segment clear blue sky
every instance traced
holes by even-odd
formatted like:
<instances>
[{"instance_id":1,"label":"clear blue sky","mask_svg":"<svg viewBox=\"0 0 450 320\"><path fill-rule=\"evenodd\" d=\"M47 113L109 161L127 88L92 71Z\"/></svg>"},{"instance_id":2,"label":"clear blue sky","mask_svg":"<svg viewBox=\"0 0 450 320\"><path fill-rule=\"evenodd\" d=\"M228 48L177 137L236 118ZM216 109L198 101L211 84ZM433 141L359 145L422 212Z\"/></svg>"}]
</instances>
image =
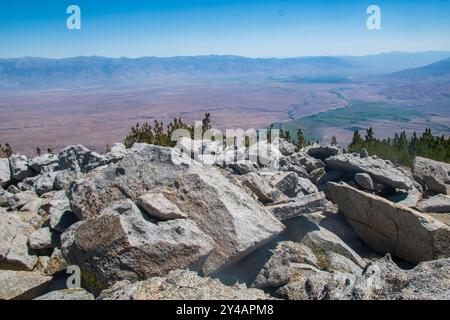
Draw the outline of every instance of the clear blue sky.
<instances>
[{"instance_id":1,"label":"clear blue sky","mask_svg":"<svg viewBox=\"0 0 450 320\"><path fill-rule=\"evenodd\" d=\"M82 55L95 55L115 57L163 56L217 54L230 54L257 57L283 57L313 55L359 55L391 51L450 50L450 0L388 0L384 1L346 0L312 0L306 1L280 0L276 1L254 0L157 0L153 1L137 0L11 0L0 0L0 57L38 56L43 57L66 57ZM369 4L378 4L382 10L382 31L369 31L366 27L366 9ZM82 12L82 31L70 31L66 29L66 9L71 4L80 5Z\"/></svg>"}]
</instances>

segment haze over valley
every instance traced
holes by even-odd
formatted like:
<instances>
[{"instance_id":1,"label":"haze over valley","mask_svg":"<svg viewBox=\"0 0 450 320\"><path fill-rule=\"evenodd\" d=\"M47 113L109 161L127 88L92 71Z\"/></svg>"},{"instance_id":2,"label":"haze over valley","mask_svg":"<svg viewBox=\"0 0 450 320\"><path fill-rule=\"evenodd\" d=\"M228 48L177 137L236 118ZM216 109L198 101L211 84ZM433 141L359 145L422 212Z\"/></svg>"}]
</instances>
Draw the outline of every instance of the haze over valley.
<instances>
[{"instance_id":1,"label":"haze over valley","mask_svg":"<svg viewBox=\"0 0 450 320\"><path fill-rule=\"evenodd\" d=\"M402 53L398 52L356 57L307 57L283 59L254 59L235 56L212 56L128 59L124 58L81 57L68 59L44 59L36 58L0 59L0 141L10 143L15 151L33 154L36 147L58 149L69 144L82 144L102 152L107 144L122 141L132 125L156 119L167 121L180 116L186 121L200 120L205 112L211 113L214 127L221 129L230 128L261 128L277 122L288 128L302 127L310 140L328 141L333 135L344 145L349 142L353 130L373 126L378 137L391 136L402 129L410 132L431 128L435 134L450 135L450 52L434 51L418 53Z\"/></svg>"}]
</instances>

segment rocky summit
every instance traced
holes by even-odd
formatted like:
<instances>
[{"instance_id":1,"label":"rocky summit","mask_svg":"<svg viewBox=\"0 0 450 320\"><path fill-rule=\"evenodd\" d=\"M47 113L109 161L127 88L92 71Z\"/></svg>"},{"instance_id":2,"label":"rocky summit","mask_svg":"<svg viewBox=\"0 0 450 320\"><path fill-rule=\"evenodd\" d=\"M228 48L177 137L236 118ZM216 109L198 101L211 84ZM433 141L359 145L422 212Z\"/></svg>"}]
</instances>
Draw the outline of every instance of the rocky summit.
<instances>
[{"instance_id":1,"label":"rocky summit","mask_svg":"<svg viewBox=\"0 0 450 320\"><path fill-rule=\"evenodd\" d=\"M184 138L173 148L138 143L128 149L122 144L115 144L108 153L98 154L81 145L67 146L58 154L42 154L33 159L19 154L0 159L0 299L72 300L239 299L341 300L356 299L450 299L450 236L449 165L417 157L411 170L366 153L356 154L343 153L339 147L315 145L301 149L279 138L273 142L261 141L248 148L219 148L216 141L194 141ZM197 153L208 152L193 159L185 149L194 145ZM261 156L258 150L271 151Z\"/></svg>"}]
</instances>

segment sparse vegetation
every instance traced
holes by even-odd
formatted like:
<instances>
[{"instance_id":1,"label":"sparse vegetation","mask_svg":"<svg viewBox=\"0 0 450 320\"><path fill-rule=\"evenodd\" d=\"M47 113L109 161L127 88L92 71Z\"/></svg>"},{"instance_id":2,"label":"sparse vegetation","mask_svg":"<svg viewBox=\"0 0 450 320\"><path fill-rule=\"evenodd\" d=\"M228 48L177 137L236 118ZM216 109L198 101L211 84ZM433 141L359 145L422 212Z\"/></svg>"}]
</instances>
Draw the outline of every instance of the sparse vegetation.
<instances>
[{"instance_id":1,"label":"sparse vegetation","mask_svg":"<svg viewBox=\"0 0 450 320\"><path fill-rule=\"evenodd\" d=\"M396 133L394 137L380 140L376 138L373 129L368 128L363 140L358 130L354 131L352 142L348 145L348 152L359 152L364 148L372 155L376 155L382 158L387 159L402 165L411 166L416 156L420 156L439 161L450 163L450 137L446 139L445 136L435 136L431 133L431 129L426 129L419 138L416 132L409 138L404 130L401 134Z\"/></svg>"},{"instance_id":2,"label":"sparse vegetation","mask_svg":"<svg viewBox=\"0 0 450 320\"><path fill-rule=\"evenodd\" d=\"M13 150L10 144L9 143L5 143L5 145L0 144L0 158L8 158L13 154Z\"/></svg>"},{"instance_id":3,"label":"sparse vegetation","mask_svg":"<svg viewBox=\"0 0 450 320\"><path fill-rule=\"evenodd\" d=\"M142 125L138 123L131 128L131 132L125 137L124 143L127 148L131 148L136 143L145 143L167 147L173 147L177 143L171 139L173 132L178 129L186 129L190 134L193 139L195 124L189 125L187 123L183 122L181 118L173 118L175 119L166 126L162 121L154 120L153 125L146 123ZM206 113L202 121L203 131L211 129L210 113Z\"/></svg>"}]
</instances>

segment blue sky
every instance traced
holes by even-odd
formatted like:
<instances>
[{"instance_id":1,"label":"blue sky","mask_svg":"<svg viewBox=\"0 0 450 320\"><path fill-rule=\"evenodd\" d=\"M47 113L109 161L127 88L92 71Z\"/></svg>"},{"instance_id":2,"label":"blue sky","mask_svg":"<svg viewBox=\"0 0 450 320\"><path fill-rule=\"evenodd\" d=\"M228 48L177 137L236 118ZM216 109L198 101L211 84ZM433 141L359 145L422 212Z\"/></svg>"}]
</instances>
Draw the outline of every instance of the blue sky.
<instances>
[{"instance_id":1,"label":"blue sky","mask_svg":"<svg viewBox=\"0 0 450 320\"><path fill-rule=\"evenodd\" d=\"M276 1L234 0L157 0L153 1L135 0L36 0L32 1L18 0L10 1L2 0L0 4L0 57L38 56L43 57L66 57L84 55L95 55L115 57L164 56L218 54L230 54L257 57L286 57L312 55L360 55L391 51L409 51L450 50L450 0L388 0L384 1L346 0L312 0L306 1L280 0ZM366 27L366 8L371 4L380 5L382 12L382 31L369 31ZM79 5L82 11L82 30L69 31L66 27L66 8L73 3Z\"/></svg>"}]
</instances>

